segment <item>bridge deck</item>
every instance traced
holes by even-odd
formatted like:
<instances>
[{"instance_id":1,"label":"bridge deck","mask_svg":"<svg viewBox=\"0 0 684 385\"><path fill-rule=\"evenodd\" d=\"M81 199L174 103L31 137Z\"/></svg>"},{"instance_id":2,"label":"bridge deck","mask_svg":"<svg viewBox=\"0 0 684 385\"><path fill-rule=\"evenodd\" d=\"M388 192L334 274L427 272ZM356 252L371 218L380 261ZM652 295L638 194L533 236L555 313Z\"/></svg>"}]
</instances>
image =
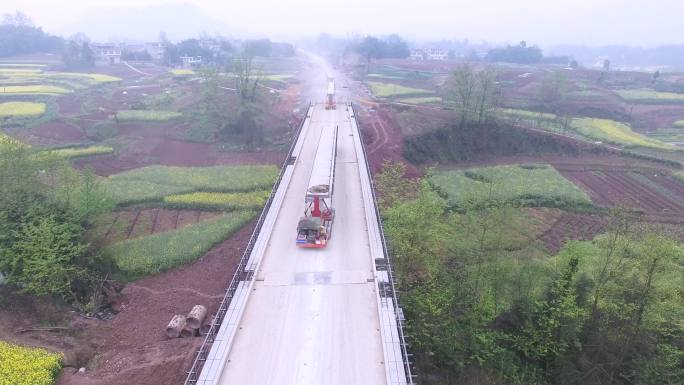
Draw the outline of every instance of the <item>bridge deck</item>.
<instances>
[{"instance_id":1,"label":"bridge deck","mask_svg":"<svg viewBox=\"0 0 684 385\"><path fill-rule=\"evenodd\" d=\"M212 350L213 355L227 355L221 371L215 364L213 371L217 372L219 381L209 381L204 372L200 383L246 384L387 384L373 263L366 226L365 210L354 136L356 132L343 105L336 110L325 110L323 105L315 105L307 130L302 132L302 147L257 272L256 278L230 346L215 344ZM339 125L335 190L333 205L337 213L330 244L324 249L299 249L295 243L297 221L304 211L304 199L321 130Z\"/></svg>"}]
</instances>

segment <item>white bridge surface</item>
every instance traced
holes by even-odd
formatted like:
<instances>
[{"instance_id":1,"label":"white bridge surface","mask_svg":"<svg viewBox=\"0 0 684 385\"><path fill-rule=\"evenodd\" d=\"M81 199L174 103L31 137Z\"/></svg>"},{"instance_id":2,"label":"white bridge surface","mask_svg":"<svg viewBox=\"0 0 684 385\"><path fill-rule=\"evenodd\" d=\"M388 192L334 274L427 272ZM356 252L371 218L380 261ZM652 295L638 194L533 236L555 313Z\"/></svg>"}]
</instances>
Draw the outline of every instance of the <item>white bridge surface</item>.
<instances>
[{"instance_id":1,"label":"white bridge surface","mask_svg":"<svg viewBox=\"0 0 684 385\"><path fill-rule=\"evenodd\" d=\"M377 227L368 232L369 224L377 225L364 158L351 109L340 103L336 110L325 110L323 103L311 107L309 121L304 123L297 146L301 145L295 164L278 190L279 198L269 211L274 223L261 231L271 231L258 253L252 253L247 269L256 269L255 281L243 282L235 295L197 383L202 385L249 384L268 384L329 385L406 383L397 336L395 310L390 301L378 295L377 281L387 280L386 272L375 272L374 258L383 258ZM333 203L336 213L328 246L322 249L301 249L296 246L296 226L305 209L305 197L319 140L323 131L339 126Z\"/></svg>"}]
</instances>

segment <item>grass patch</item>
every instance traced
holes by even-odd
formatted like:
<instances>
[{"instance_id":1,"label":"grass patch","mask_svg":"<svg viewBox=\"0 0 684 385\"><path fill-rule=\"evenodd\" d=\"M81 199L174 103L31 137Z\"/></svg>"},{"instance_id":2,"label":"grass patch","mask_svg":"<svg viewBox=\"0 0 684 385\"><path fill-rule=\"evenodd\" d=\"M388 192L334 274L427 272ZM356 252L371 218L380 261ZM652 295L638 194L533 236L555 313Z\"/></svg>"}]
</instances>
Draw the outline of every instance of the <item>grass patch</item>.
<instances>
[{"instance_id":1,"label":"grass patch","mask_svg":"<svg viewBox=\"0 0 684 385\"><path fill-rule=\"evenodd\" d=\"M411 104L441 104L442 102L442 98L440 97L417 97L413 98L409 98L399 99L398 102L406 103Z\"/></svg>"},{"instance_id":2,"label":"grass patch","mask_svg":"<svg viewBox=\"0 0 684 385\"><path fill-rule=\"evenodd\" d=\"M9 136L4 133L0 131L0 145L9 145L9 144L22 146L26 146L30 147L19 140L10 136Z\"/></svg>"},{"instance_id":3,"label":"grass patch","mask_svg":"<svg viewBox=\"0 0 684 385\"><path fill-rule=\"evenodd\" d=\"M0 103L0 117L15 116L35 116L44 114L46 110L46 106L45 103L27 102L7 102L3 103Z\"/></svg>"},{"instance_id":4,"label":"grass patch","mask_svg":"<svg viewBox=\"0 0 684 385\"><path fill-rule=\"evenodd\" d=\"M195 72L195 71L188 69L170 69L169 72L174 76L188 76L197 74Z\"/></svg>"},{"instance_id":5,"label":"grass patch","mask_svg":"<svg viewBox=\"0 0 684 385\"><path fill-rule=\"evenodd\" d=\"M209 251L212 247L230 236L249 222L256 215L256 211L236 211L219 217L180 229L125 241L110 246L106 250L114 259L126 279L133 280L145 276L152 275L195 260Z\"/></svg>"},{"instance_id":6,"label":"grass patch","mask_svg":"<svg viewBox=\"0 0 684 385\"><path fill-rule=\"evenodd\" d=\"M620 98L629 102L636 102L657 104L661 103L672 104L684 103L684 94L668 92L659 92L647 89L629 89L625 90L617 90L616 92Z\"/></svg>"},{"instance_id":7,"label":"grass patch","mask_svg":"<svg viewBox=\"0 0 684 385\"><path fill-rule=\"evenodd\" d=\"M4 86L0 87L0 95L54 95L59 95L69 93L72 91L63 87L48 85L14 85L12 86Z\"/></svg>"},{"instance_id":8,"label":"grass patch","mask_svg":"<svg viewBox=\"0 0 684 385\"><path fill-rule=\"evenodd\" d=\"M684 120L678 120L673 123L673 125L674 127L679 128L684 128Z\"/></svg>"},{"instance_id":9,"label":"grass patch","mask_svg":"<svg viewBox=\"0 0 684 385\"><path fill-rule=\"evenodd\" d=\"M534 167L523 165L511 165L463 170L437 171L429 181L447 196L450 205L457 208L476 207L483 207L510 203L525 206L570 207L586 207L591 205L591 201L588 195L563 177L554 169L547 165L534 165Z\"/></svg>"},{"instance_id":10,"label":"grass patch","mask_svg":"<svg viewBox=\"0 0 684 385\"><path fill-rule=\"evenodd\" d=\"M67 159L71 159L92 156L110 154L114 152L113 148L108 146L94 145L95 146L83 147L74 147L51 150L51 153L59 157Z\"/></svg>"},{"instance_id":11,"label":"grass patch","mask_svg":"<svg viewBox=\"0 0 684 385\"><path fill-rule=\"evenodd\" d=\"M159 110L121 110L116 113L116 118L121 121L167 121L180 118L182 115L181 113L173 111Z\"/></svg>"},{"instance_id":12,"label":"grass patch","mask_svg":"<svg viewBox=\"0 0 684 385\"><path fill-rule=\"evenodd\" d=\"M0 385L50 385L54 383L61 369L61 354L57 354L51 353L44 349L38 348L28 348L0 341Z\"/></svg>"},{"instance_id":13,"label":"grass patch","mask_svg":"<svg viewBox=\"0 0 684 385\"><path fill-rule=\"evenodd\" d=\"M107 179L106 184L108 190L118 204L126 204L162 201L164 197L195 192L219 192L223 193L238 192L251 192L271 188L278 173L278 168L274 166L233 166L189 167L150 166L113 175Z\"/></svg>"},{"instance_id":14,"label":"grass patch","mask_svg":"<svg viewBox=\"0 0 684 385\"><path fill-rule=\"evenodd\" d=\"M227 211L251 209L258 209L263 207L270 193L267 189L253 192L239 193L226 193L198 192L168 196L163 199L164 205L168 207L207 210L222 210Z\"/></svg>"},{"instance_id":15,"label":"grass patch","mask_svg":"<svg viewBox=\"0 0 684 385\"><path fill-rule=\"evenodd\" d=\"M433 94L433 92L429 90L425 89L420 89L402 86L397 84L390 83L372 82L366 82L371 88L372 92L375 97L384 98L407 95Z\"/></svg>"},{"instance_id":16,"label":"grass patch","mask_svg":"<svg viewBox=\"0 0 684 385\"><path fill-rule=\"evenodd\" d=\"M644 147L671 151L677 149L671 145L658 140L649 138L643 135L633 132L629 126L623 123L607 119L585 118L578 118L573 120L571 124L573 129L582 135L592 139L629 147Z\"/></svg>"}]
</instances>

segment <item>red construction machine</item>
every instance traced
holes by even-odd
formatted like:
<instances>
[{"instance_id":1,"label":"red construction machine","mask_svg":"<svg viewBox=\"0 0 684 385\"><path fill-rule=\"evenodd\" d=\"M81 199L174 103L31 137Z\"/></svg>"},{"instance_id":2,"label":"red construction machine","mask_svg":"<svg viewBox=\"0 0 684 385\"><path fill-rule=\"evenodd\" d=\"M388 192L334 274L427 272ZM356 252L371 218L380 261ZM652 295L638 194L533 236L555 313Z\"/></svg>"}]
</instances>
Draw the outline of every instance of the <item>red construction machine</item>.
<instances>
[{"instance_id":1,"label":"red construction machine","mask_svg":"<svg viewBox=\"0 0 684 385\"><path fill-rule=\"evenodd\" d=\"M334 177L337 140L337 126L323 129L319 142L305 199L305 207L304 216L300 218L297 229L297 237L296 242L298 246L306 248L324 248L330 239L334 213L332 206L332 199L334 187Z\"/></svg>"}]
</instances>

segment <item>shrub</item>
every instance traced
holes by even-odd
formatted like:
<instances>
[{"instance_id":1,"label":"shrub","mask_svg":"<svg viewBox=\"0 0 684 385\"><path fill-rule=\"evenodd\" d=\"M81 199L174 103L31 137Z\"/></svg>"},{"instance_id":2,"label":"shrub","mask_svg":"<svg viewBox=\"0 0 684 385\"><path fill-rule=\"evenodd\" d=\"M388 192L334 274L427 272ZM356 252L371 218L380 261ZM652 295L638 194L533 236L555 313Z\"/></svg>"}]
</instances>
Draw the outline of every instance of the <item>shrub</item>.
<instances>
[{"instance_id":1,"label":"shrub","mask_svg":"<svg viewBox=\"0 0 684 385\"><path fill-rule=\"evenodd\" d=\"M203 255L215 245L230 236L250 221L255 215L256 211L237 211L219 217L180 229L117 243L109 247L106 252L110 254L125 277L130 280L158 273L194 260Z\"/></svg>"},{"instance_id":2,"label":"shrub","mask_svg":"<svg viewBox=\"0 0 684 385\"><path fill-rule=\"evenodd\" d=\"M61 368L60 362L62 357L60 354L54 354L39 348L27 348L0 341L0 385L49 385L53 384Z\"/></svg>"}]
</instances>

